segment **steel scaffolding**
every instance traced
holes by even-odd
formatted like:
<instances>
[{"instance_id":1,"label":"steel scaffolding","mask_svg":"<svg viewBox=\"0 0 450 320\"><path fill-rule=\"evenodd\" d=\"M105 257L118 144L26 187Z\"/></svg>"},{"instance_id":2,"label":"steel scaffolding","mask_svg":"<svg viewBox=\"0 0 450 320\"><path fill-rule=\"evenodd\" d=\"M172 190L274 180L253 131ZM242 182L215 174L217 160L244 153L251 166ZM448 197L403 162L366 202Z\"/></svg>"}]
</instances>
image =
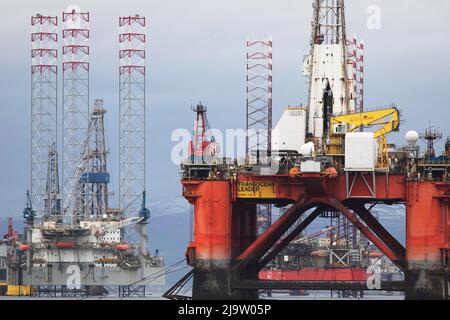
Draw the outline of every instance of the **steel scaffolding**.
<instances>
[{"instance_id":1,"label":"steel scaffolding","mask_svg":"<svg viewBox=\"0 0 450 320\"><path fill-rule=\"evenodd\" d=\"M74 215L79 217L84 220L102 218L107 213L108 205L108 184L110 181L110 176L107 170L107 153L105 138L104 115L106 111L103 107L103 100L95 100L94 109L90 115L88 131L83 144L81 160L78 167L77 174L77 187L75 188L76 196L74 199Z\"/></svg>"},{"instance_id":2,"label":"steel scaffolding","mask_svg":"<svg viewBox=\"0 0 450 320\"><path fill-rule=\"evenodd\" d=\"M347 41L347 53L349 58L352 63L353 71L353 89L356 111L359 112L364 112L364 46L363 41L358 41L355 34L352 41Z\"/></svg>"},{"instance_id":3,"label":"steel scaffolding","mask_svg":"<svg viewBox=\"0 0 450 320\"><path fill-rule=\"evenodd\" d=\"M264 40L247 40L247 118L246 127L247 132L246 147L247 155L254 155L261 156L270 155L271 147L272 111L272 39Z\"/></svg>"},{"instance_id":4,"label":"steel scaffolding","mask_svg":"<svg viewBox=\"0 0 450 320\"><path fill-rule=\"evenodd\" d=\"M72 214L74 202L69 199L74 199L76 190L77 178L77 168L79 164L84 140L87 131L89 118L89 13L72 10L71 12L62 12L62 19L64 24L64 28L62 32L63 42L63 135L63 188L64 208L68 214Z\"/></svg>"},{"instance_id":5,"label":"steel scaffolding","mask_svg":"<svg viewBox=\"0 0 450 320\"><path fill-rule=\"evenodd\" d=\"M271 153L272 108L272 38L261 40L247 40L247 69L246 132L246 152L248 161L255 163L260 163L262 159L267 159ZM257 208L257 224L258 234L264 232L271 224L271 205L259 204Z\"/></svg>"},{"instance_id":6,"label":"steel scaffolding","mask_svg":"<svg viewBox=\"0 0 450 320\"><path fill-rule=\"evenodd\" d=\"M58 21L56 16L43 16L38 14L31 17L31 119L31 201L38 215L43 214L44 208L44 198L46 191L48 156L51 147L57 140L57 93Z\"/></svg>"},{"instance_id":7,"label":"steel scaffolding","mask_svg":"<svg viewBox=\"0 0 450 320\"><path fill-rule=\"evenodd\" d=\"M346 34L345 11L344 0L314 0L314 11L312 35L312 44L342 44L346 45Z\"/></svg>"},{"instance_id":8,"label":"steel scaffolding","mask_svg":"<svg viewBox=\"0 0 450 320\"><path fill-rule=\"evenodd\" d=\"M60 192L59 179L58 160L56 143L54 142L51 146L48 156L48 166L47 173L46 190L44 198L44 218L47 220L52 220L60 222L61 210L61 202L62 198Z\"/></svg>"},{"instance_id":9,"label":"steel scaffolding","mask_svg":"<svg viewBox=\"0 0 450 320\"><path fill-rule=\"evenodd\" d=\"M120 155L119 168L120 172L119 191L119 197L120 207L130 215L137 215L141 207L141 201L142 193L145 189L145 109L146 43L146 18L139 15L119 17L119 122L119 151Z\"/></svg>"}]
</instances>

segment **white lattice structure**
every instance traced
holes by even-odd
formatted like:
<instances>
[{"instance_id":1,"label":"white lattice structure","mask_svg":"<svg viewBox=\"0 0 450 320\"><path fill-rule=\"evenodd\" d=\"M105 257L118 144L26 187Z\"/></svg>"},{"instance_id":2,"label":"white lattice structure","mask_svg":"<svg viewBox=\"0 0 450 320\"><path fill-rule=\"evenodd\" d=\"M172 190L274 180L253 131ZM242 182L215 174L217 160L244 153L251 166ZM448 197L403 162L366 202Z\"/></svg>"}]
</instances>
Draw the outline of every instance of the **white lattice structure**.
<instances>
[{"instance_id":1,"label":"white lattice structure","mask_svg":"<svg viewBox=\"0 0 450 320\"><path fill-rule=\"evenodd\" d=\"M48 156L46 190L44 198L44 213L43 213L45 220L59 220L61 215L61 203L62 197L60 193L59 179L58 158L56 143L52 143Z\"/></svg>"},{"instance_id":2,"label":"white lattice structure","mask_svg":"<svg viewBox=\"0 0 450 320\"><path fill-rule=\"evenodd\" d=\"M356 109L357 112L364 112L364 46L363 41L358 41L356 34L351 41L347 41L347 52L348 56L352 63L353 68L352 69L353 91Z\"/></svg>"},{"instance_id":3,"label":"white lattice structure","mask_svg":"<svg viewBox=\"0 0 450 320\"><path fill-rule=\"evenodd\" d=\"M31 17L31 119L31 198L33 206L38 215L42 215L44 210L44 198L46 190L48 159L51 146L57 141L57 84L58 32L58 21L56 16L43 16L39 14Z\"/></svg>"},{"instance_id":4,"label":"white lattice structure","mask_svg":"<svg viewBox=\"0 0 450 320\"><path fill-rule=\"evenodd\" d=\"M119 44L120 48L119 55L120 60L119 69L119 86L120 90L119 113L120 135L119 139L120 167L119 198L120 207L129 214L134 215L138 214L141 206L142 193L145 189L145 97L146 59L146 19L142 15L119 17Z\"/></svg>"},{"instance_id":5,"label":"white lattice structure","mask_svg":"<svg viewBox=\"0 0 450 320\"><path fill-rule=\"evenodd\" d=\"M246 131L247 129L246 149L247 155L257 152L262 156L270 155L271 145L272 113L272 41L270 38L262 40L247 40L247 108L246 112L247 116Z\"/></svg>"},{"instance_id":6,"label":"white lattice structure","mask_svg":"<svg viewBox=\"0 0 450 320\"><path fill-rule=\"evenodd\" d=\"M90 118L87 134L84 141L82 151L82 155L78 165L76 186L73 192L76 195L73 200L74 204L73 210L73 214L83 219L96 219L101 218L107 213L109 196L108 191L108 185L110 181L110 176L107 170L107 153L105 137L104 116L106 111L103 107L103 100L96 100Z\"/></svg>"},{"instance_id":7,"label":"white lattice structure","mask_svg":"<svg viewBox=\"0 0 450 320\"><path fill-rule=\"evenodd\" d=\"M89 118L89 13L85 12L81 12L78 8L70 9L62 14L64 26L62 33L63 43L63 157L63 189L64 207L68 214L71 214L73 209L73 202L67 199L74 199L74 194L69 194L75 190L74 186L77 182L77 168L80 161L83 144L87 130Z\"/></svg>"},{"instance_id":8,"label":"white lattice structure","mask_svg":"<svg viewBox=\"0 0 450 320\"><path fill-rule=\"evenodd\" d=\"M248 161L252 163L259 163L261 159L265 159L270 158L272 142L271 136L272 132L272 38L260 40L247 40L247 83L246 90L247 94L246 107L246 152ZM257 209L257 230L258 234L262 234L271 224L272 206L267 204L258 204Z\"/></svg>"}]
</instances>

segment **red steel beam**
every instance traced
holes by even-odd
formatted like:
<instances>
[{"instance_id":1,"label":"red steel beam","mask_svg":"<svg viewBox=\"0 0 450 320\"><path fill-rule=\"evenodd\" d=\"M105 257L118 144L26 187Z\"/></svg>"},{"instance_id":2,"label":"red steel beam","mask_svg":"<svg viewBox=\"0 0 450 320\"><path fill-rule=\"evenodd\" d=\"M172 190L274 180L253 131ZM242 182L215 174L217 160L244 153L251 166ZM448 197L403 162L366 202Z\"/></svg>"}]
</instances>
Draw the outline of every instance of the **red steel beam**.
<instances>
[{"instance_id":1,"label":"red steel beam","mask_svg":"<svg viewBox=\"0 0 450 320\"><path fill-rule=\"evenodd\" d=\"M396 254L380 239L365 225L360 221L354 213L353 213L338 200L333 198L323 200L329 203L328 204L338 210L368 238L377 248L381 250L383 254L400 267L402 267L402 263L401 260L403 259Z\"/></svg>"},{"instance_id":2,"label":"red steel beam","mask_svg":"<svg viewBox=\"0 0 450 320\"><path fill-rule=\"evenodd\" d=\"M244 268L252 262L257 262L275 243L289 228L298 218L302 214L307 210L311 208L305 198L300 198L274 223L236 258L239 262L236 268Z\"/></svg>"},{"instance_id":3,"label":"red steel beam","mask_svg":"<svg viewBox=\"0 0 450 320\"><path fill-rule=\"evenodd\" d=\"M263 259L258 262L257 266L257 270L261 270L263 268L279 253L296 237L304 230L319 216L322 211L322 208L317 208L303 221L287 236L270 251Z\"/></svg>"},{"instance_id":4,"label":"red steel beam","mask_svg":"<svg viewBox=\"0 0 450 320\"><path fill-rule=\"evenodd\" d=\"M406 252L405 248L381 225L365 207L364 204L359 204L351 207L361 219L365 222L367 226L371 228L380 239L391 248L391 250L397 254L401 259L405 259Z\"/></svg>"},{"instance_id":5,"label":"red steel beam","mask_svg":"<svg viewBox=\"0 0 450 320\"><path fill-rule=\"evenodd\" d=\"M346 207L338 200L334 198L324 197L319 198L308 198L310 199L301 198L281 217L264 233L253 242L242 254L238 256L237 260L240 261L235 268L244 268L250 264L258 261L292 225L299 216L312 207L319 205L320 203L329 205L339 211L353 224L376 246L382 251L384 255L400 267L402 267L403 256L395 252L383 241L367 226L360 221L357 216ZM257 266L262 266L262 263Z\"/></svg>"}]
</instances>

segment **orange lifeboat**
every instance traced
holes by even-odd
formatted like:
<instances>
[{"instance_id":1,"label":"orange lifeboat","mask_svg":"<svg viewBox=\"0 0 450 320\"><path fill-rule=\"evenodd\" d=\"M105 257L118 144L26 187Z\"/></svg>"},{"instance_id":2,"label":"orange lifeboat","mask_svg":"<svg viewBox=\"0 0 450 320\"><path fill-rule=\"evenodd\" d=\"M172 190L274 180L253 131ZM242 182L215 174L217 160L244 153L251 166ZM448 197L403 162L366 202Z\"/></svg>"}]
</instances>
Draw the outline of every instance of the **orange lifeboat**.
<instances>
[{"instance_id":1,"label":"orange lifeboat","mask_svg":"<svg viewBox=\"0 0 450 320\"><path fill-rule=\"evenodd\" d=\"M75 242L71 241L60 241L56 243L56 247L59 248L71 248L75 247Z\"/></svg>"},{"instance_id":2,"label":"orange lifeboat","mask_svg":"<svg viewBox=\"0 0 450 320\"><path fill-rule=\"evenodd\" d=\"M127 244L119 244L114 247L118 250L125 250L129 249L129 245Z\"/></svg>"},{"instance_id":3,"label":"orange lifeboat","mask_svg":"<svg viewBox=\"0 0 450 320\"><path fill-rule=\"evenodd\" d=\"M300 168L296 166L294 167L289 170L289 177L294 178L298 176L300 176L301 172L300 173Z\"/></svg>"},{"instance_id":4,"label":"orange lifeboat","mask_svg":"<svg viewBox=\"0 0 450 320\"><path fill-rule=\"evenodd\" d=\"M24 251L31 249L29 248L31 247L27 244L20 244L19 246L19 250Z\"/></svg>"}]
</instances>

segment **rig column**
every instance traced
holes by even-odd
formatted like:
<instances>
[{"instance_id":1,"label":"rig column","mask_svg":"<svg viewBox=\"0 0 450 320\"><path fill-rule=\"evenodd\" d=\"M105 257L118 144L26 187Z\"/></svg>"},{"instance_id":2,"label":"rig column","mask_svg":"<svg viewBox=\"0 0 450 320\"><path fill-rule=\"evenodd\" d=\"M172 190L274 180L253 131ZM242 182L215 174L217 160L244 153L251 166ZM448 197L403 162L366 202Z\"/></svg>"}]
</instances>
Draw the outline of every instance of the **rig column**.
<instances>
[{"instance_id":1,"label":"rig column","mask_svg":"<svg viewBox=\"0 0 450 320\"><path fill-rule=\"evenodd\" d=\"M416 182L407 183L408 196L406 220L406 249L407 267L405 271L406 299L446 299L448 283L448 274L449 266L446 257L450 247L450 219L449 214L450 182Z\"/></svg>"},{"instance_id":2,"label":"rig column","mask_svg":"<svg viewBox=\"0 0 450 320\"><path fill-rule=\"evenodd\" d=\"M234 203L231 196L232 189L230 181L206 181L194 183L184 183L184 194L195 207L194 218L194 240L190 243L187 251L188 263L194 267L193 282L193 299L230 299L257 298L256 291L241 290L232 288L232 268L236 257L256 236L256 206Z\"/></svg>"}]
</instances>

